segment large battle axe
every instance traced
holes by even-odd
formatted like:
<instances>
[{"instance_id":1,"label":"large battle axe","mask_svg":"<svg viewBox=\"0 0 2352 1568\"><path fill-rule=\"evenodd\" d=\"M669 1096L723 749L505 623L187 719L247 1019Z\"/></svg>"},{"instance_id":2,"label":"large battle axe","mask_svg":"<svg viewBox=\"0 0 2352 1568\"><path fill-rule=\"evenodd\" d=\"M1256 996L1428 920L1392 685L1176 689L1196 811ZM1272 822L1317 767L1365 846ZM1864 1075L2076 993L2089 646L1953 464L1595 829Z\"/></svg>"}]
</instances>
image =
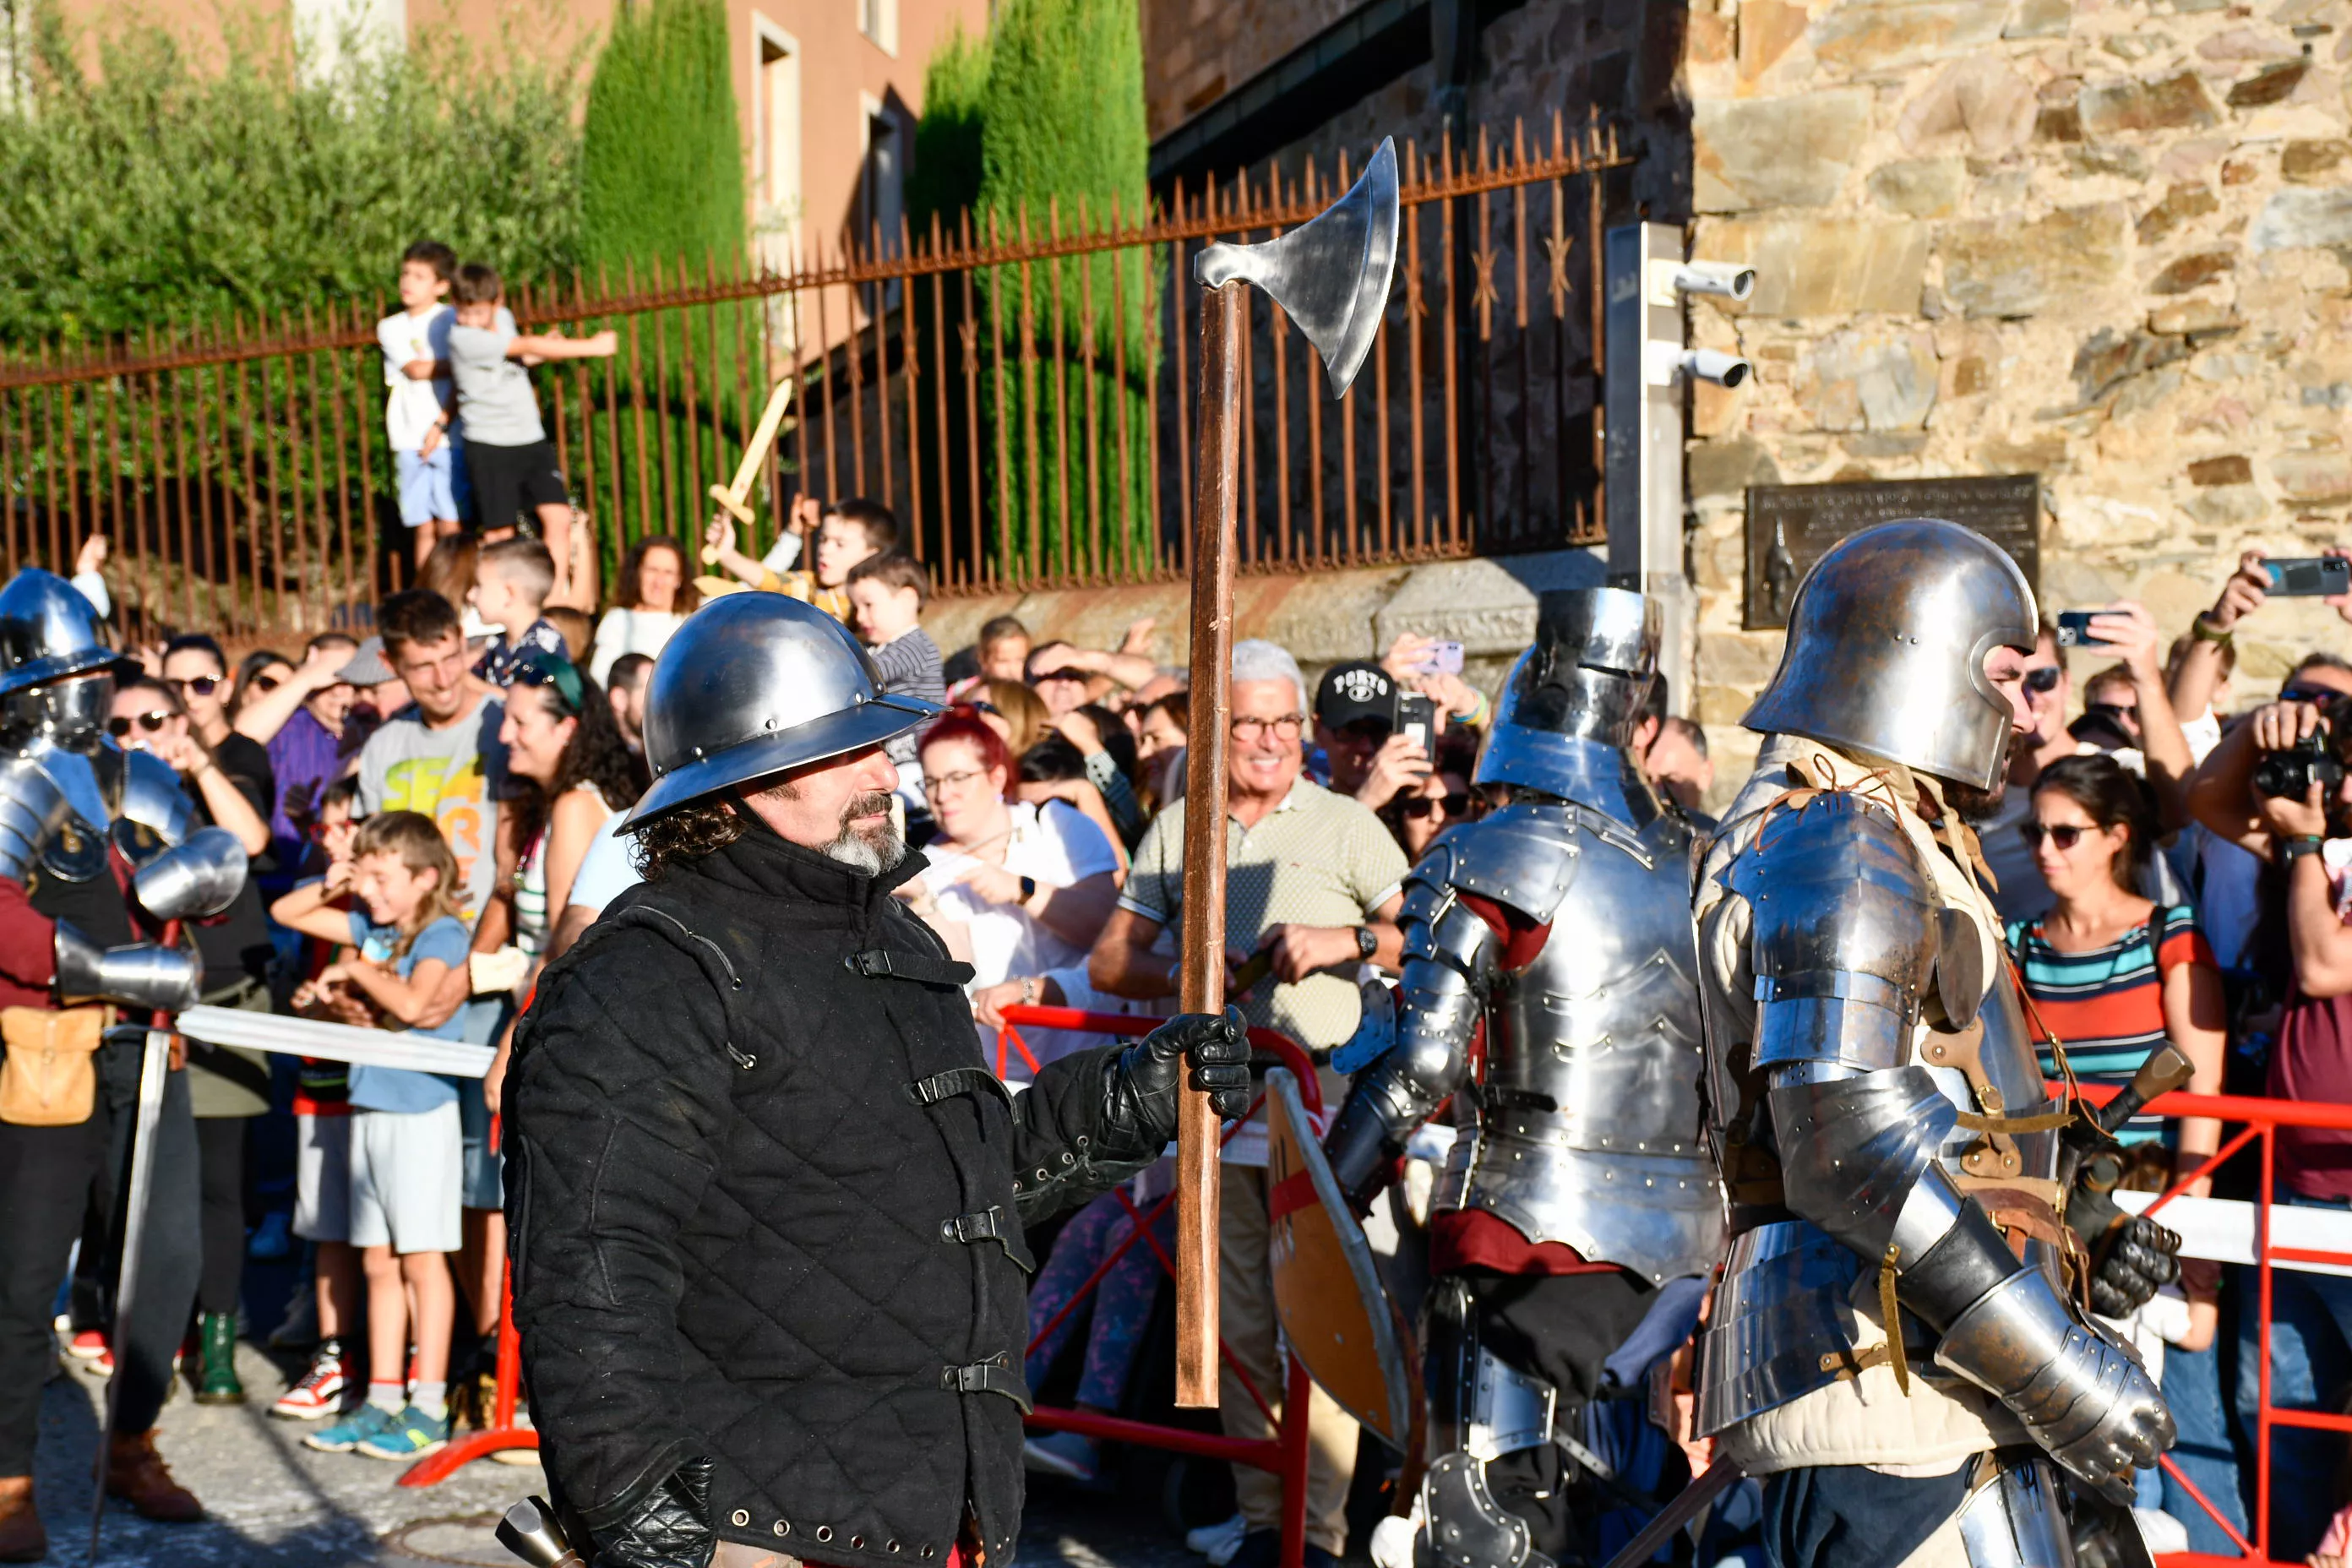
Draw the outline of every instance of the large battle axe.
<instances>
[{"instance_id":1,"label":"large battle axe","mask_svg":"<svg viewBox=\"0 0 2352 1568\"><path fill-rule=\"evenodd\" d=\"M1253 284L1283 309L1322 356L1335 399L1343 396L1375 341L1392 280L1399 228L1399 184L1392 140L1384 139L1357 183L1339 201L1303 226L1259 245L1210 244L1195 258L1194 279L1202 287L1195 526L1191 617L1191 688L1184 852L1181 1005L1187 1012L1221 1012L1224 993L1227 751L1242 393L1239 363L1248 309L1242 284ZM1178 1199L1178 1405L1202 1408L1218 1404L1218 1129L1203 1093L1189 1090L1181 1101Z\"/></svg>"}]
</instances>

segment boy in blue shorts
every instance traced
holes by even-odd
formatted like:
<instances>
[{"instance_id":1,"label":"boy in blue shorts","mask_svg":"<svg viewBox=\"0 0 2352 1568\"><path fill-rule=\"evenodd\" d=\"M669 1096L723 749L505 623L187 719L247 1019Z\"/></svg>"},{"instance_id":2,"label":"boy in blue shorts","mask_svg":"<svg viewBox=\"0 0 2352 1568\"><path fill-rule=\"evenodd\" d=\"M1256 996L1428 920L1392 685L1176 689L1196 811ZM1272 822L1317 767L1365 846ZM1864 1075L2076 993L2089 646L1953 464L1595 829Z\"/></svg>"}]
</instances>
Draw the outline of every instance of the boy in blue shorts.
<instances>
[{"instance_id":1,"label":"boy in blue shorts","mask_svg":"<svg viewBox=\"0 0 2352 1568\"><path fill-rule=\"evenodd\" d=\"M395 463L401 521L411 530L415 564L421 569L438 538L457 532L465 482L448 358L448 338L456 315L446 301L457 262L453 249L436 241L420 241L404 251L396 284L402 310L378 322L377 337L384 357L387 431Z\"/></svg>"}]
</instances>

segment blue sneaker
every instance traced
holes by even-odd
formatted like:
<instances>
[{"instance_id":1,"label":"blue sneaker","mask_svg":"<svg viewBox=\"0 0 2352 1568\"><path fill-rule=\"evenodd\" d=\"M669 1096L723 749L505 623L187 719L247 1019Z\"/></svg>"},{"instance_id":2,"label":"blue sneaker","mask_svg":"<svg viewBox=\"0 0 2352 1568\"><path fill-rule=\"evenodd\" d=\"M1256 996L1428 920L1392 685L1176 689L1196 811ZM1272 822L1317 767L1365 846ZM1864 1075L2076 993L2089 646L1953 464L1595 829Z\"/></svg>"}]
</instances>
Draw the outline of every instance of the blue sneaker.
<instances>
[{"instance_id":1,"label":"blue sneaker","mask_svg":"<svg viewBox=\"0 0 2352 1568\"><path fill-rule=\"evenodd\" d=\"M356 1450L366 1457L391 1461L411 1460L436 1452L446 1446L451 1426L448 1416L434 1417L412 1404L377 1431L361 1439Z\"/></svg>"},{"instance_id":2,"label":"blue sneaker","mask_svg":"<svg viewBox=\"0 0 2352 1568\"><path fill-rule=\"evenodd\" d=\"M363 1403L346 1418L303 1436L305 1446L322 1452L345 1453L358 1448L363 1441L392 1429L396 1417L375 1405Z\"/></svg>"}]
</instances>

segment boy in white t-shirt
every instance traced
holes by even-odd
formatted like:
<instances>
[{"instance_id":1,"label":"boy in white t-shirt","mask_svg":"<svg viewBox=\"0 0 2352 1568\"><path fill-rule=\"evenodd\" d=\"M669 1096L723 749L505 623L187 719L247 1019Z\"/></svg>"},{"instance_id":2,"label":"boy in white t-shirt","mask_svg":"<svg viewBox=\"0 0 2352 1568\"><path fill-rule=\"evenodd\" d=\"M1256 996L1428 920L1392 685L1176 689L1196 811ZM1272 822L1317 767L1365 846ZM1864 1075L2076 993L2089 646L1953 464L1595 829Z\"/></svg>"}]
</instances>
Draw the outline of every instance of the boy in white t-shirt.
<instances>
[{"instance_id":1,"label":"boy in white t-shirt","mask_svg":"<svg viewBox=\"0 0 2352 1568\"><path fill-rule=\"evenodd\" d=\"M378 322L376 331L384 360L387 430L395 462L401 518L411 531L415 563L421 568L439 538L458 531L463 473L457 452L460 437L454 422L454 391L448 366L448 335L456 317L446 300L457 263L454 250L437 241L420 241L404 251L396 283L402 310Z\"/></svg>"}]
</instances>

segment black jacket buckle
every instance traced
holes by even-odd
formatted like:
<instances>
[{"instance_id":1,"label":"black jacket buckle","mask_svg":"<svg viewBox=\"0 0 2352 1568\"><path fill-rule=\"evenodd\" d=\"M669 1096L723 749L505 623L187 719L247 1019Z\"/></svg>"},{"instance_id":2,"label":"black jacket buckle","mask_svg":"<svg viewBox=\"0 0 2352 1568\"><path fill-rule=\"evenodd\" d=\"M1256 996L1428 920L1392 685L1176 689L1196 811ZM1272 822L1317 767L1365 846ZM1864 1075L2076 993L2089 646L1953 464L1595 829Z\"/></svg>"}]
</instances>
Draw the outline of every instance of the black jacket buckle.
<instances>
[{"instance_id":1,"label":"black jacket buckle","mask_svg":"<svg viewBox=\"0 0 2352 1568\"><path fill-rule=\"evenodd\" d=\"M940 1387L945 1391L961 1394L991 1393L1013 1401L1027 1415L1034 1408L1030 1393L1020 1372L1008 1364L1008 1358L1003 1352L990 1360L970 1365L943 1367L940 1375Z\"/></svg>"},{"instance_id":2,"label":"black jacket buckle","mask_svg":"<svg viewBox=\"0 0 2352 1568\"><path fill-rule=\"evenodd\" d=\"M992 1205L986 1210L961 1215L941 1222L942 1238L970 1244L984 1240L1003 1241L1004 1213L1001 1205Z\"/></svg>"},{"instance_id":3,"label":"black jacket buckle","mask_svg":"<svg viewBox=\"0 0 2352 1568\"><path fill-rule=\"evenodd\" d=\"M877 948L852 952L844 959L845 967L865 978L898 978L927 984L961 988L971 981L976 973L971 965L956 961Z\"/></svg>"},{"instance_id":4,"label":"black jacket buckle","mask_svg":"<svg viewBox=\"0 0 2352 1568\"><path fill-rule=\"evenodd\" d=\"M927 1107L959 1095L990 1089L1001 1095L1010 1103L1011 1092L993 1073L985 1068L957 1068L906 1083L902 1091L911 1103Z\"/></svg>"}]
</instances>

